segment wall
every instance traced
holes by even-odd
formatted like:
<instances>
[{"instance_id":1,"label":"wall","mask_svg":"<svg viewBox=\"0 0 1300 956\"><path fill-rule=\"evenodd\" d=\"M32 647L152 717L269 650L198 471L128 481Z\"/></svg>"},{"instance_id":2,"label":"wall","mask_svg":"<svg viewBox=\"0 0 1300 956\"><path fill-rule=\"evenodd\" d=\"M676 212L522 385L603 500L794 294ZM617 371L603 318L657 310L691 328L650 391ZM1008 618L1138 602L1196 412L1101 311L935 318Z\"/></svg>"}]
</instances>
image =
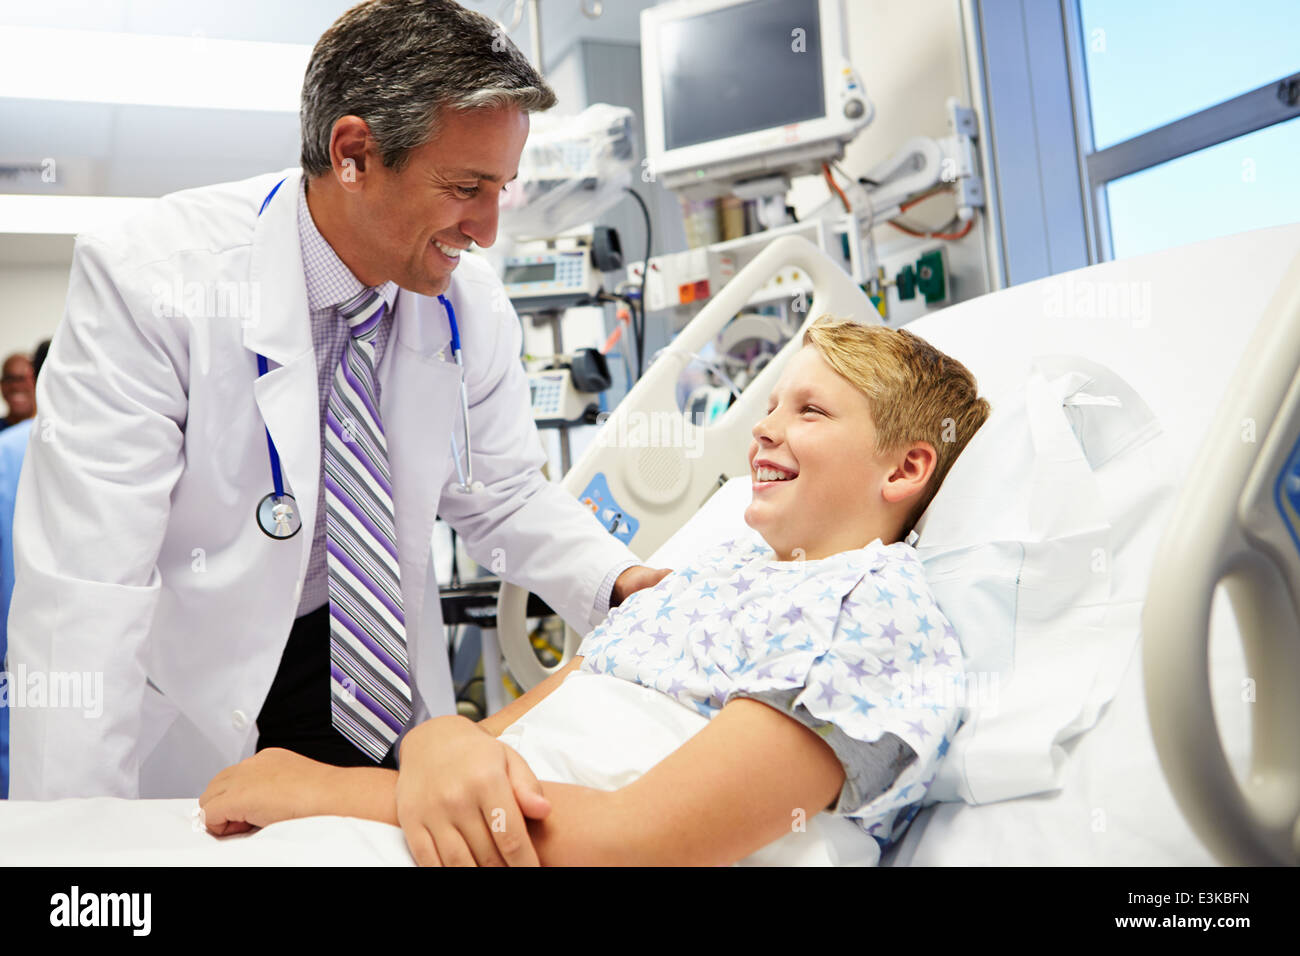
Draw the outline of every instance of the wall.
<instances>
[{"instance_id":1,"label":"wall","mask_svg":"<svg viewBox=\"0 0 1300 956\"><path fill-rule=\"evenodd\" d=\"M14 352L31 353L41 339L50 337L62 316L66 296L73 241L67 237L29 236L0 236L0 302L4 303L0 317L0 359Z\"/></svg>"},{"instance_id":2,"label":"wall","mask_svg":"<svg viewBox=\"0 0 1300 956\"><path fill-rule=\"evenodd\" d=\"M920 135L940 138L949 135L945 102L952 95L965 107L972 104L968 83L959 0L846 0L849 26L849 54L877 111L872 123L847 147L842 167L853 176L860 176L895 153L907 139ZM992 287L988 273L984 231L980 221L962 241L913 240L889 225L874 229L881 264L891 273L926 249L941 246L946 253L954 302L985 293ZM942 226L954 215L954 203L945 195L931 199L908 211L908 220L929 230ZM797 179L792 197L798 215L825 202L829 190L820 176ZM912 319L925 309L913 305L902 312Z\"/></svg>"}]
</instances>

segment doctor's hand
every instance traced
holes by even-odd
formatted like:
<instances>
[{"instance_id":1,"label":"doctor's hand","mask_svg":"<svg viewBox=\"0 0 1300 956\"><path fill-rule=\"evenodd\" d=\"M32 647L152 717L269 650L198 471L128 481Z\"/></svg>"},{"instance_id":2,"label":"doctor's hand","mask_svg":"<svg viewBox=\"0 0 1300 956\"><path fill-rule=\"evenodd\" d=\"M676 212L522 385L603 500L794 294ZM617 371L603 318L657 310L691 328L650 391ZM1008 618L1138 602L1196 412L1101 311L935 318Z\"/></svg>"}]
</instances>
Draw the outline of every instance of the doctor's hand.
<instances>
[{"instance_id":1,"label":"doctor's hand","mask_svg":"<svg viewBox=\"0 0 1300 956\"><path fill-rule=\"evenodd\" d=\"M625 599L633 593L644 588L652 587L674 571L671 569L654 569L640 565L635 565L622 572L616 580L611 593L610 604L611 608L619 606Z\"/></svg>"},{"instance_id":2,"label":"doctor's hand","mask_svg":"<svg viewBox=\"0 0 1300 956\"><path fill-rule=\"evenodd\" d=\"M467 718L444 715L413 728L402 740L396 796L398 818L413 856L419 865L538 865L539 860L528 834L525 818L541 820L551 811L537 780L520 755Z\"/></svg>"},{"instance_id":3,"label":"doctor's hand","mask_svg":"<svg viewBox=\"0 0 1300 956\"><path fill-rule=\"evenodd\" d=\"M282 748L267 748L218 774L209 784L199 801L203 822L210 833L217 836L237 834L284 820L316 815L331 812L325 805L338 769Z\"/></svg>"}]
</instances>

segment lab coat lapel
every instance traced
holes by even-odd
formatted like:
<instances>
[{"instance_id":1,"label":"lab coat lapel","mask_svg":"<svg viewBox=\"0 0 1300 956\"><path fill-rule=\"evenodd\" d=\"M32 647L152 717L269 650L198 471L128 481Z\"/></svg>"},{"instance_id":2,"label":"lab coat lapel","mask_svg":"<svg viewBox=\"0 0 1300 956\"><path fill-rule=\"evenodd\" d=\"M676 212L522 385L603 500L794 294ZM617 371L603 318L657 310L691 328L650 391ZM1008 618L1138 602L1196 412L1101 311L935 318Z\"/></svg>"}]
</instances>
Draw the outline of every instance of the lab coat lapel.
<instances>
[{"instance_id":1,"label":"lab coat lapel","mask_svg":"<svg viewBox=\"0 0 1300 956\"><path fill-rule=\"evenodd\" d=\"M297 193L302 187L301 170L286 171L286 177L258 219L255 226L249 279L259 294L250 298L258 305L243 331L243 341L255 370L257 353L268 358L268 373L257 378L253 389L256 403L278 452L287 490L295 497L308 541L316 520L321 460L318 386L296 212ZM311 548L303 547L298 580L304 577Z\"/></svg>"},{"instance_id":2,"label":"lab coat lapel","mask_svg":"<svg viewBox=\"0 0 1300 956\"><path fill-rule=\"evenodd\" d=\"M381 394L381 413L388 442L389 464L393 482L400 569L405 612L409 623L420 614L425 594L425 580L436 512L448 464L451 417L439 411L449 407L458 410L460 371L448 355L439 359L439 350L445 351L451 337L444 312L438 300L400 290L395 311L395 327L378 372Z\"/></svg>"}]
</instances>

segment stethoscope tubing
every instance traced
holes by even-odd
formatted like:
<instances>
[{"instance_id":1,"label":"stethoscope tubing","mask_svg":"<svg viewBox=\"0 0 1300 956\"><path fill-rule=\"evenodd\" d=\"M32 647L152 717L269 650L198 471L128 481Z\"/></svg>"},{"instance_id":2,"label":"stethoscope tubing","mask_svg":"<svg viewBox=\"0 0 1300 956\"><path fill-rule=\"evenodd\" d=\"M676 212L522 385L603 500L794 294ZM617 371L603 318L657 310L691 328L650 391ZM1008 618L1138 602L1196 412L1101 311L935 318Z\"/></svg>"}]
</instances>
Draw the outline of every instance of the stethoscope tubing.
<instances>
[{"instance_id":1,"label":"stethoscope tubing","mask_svg":"<svg viewBox=\"0 0 1300 956\"><path fill-rule=\"evenodd\" d=\"M467 494L479 489L480 484L473 480L468 407L468 396L464 373L464 363L457 321L454 308L445 295L439 295L438 299L443 305L447 316L451 340L450 345L454 361L461 371L459 387L462 420L465 437L465 466L462 468L460 452L453 427L450 441L461 492ZM266 432L273 488L273 501L277 503L286 497L279 454L268 428ZM282 179L272 188L263 201L258 212L260 216L285 180ZM269 368L268 361L264 355L257 353L258 378L266 374Z\"/></svg>"}]
</instances>

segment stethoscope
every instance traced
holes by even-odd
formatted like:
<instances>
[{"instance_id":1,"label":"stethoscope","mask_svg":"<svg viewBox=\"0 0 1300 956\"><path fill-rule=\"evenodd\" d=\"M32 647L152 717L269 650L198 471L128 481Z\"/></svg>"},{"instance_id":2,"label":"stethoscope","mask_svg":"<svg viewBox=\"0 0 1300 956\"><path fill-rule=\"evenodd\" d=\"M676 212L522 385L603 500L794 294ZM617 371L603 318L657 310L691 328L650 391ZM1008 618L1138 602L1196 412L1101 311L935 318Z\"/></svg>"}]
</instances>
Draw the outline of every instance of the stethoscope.
<instances>
[{"instance_id":1,"label":"stethoscope","mask_svg":"<svg viewBox=\"0 0 1300 956\"><path fill-rule=\"evenodd\" d=\"M268 428L266 431L273 490L260 500L255 510L257 522L262 531L272 538L285 539L293 537L301 528L301 520L294 497L285 493L279 454ZM465 381L463 356L454 308L444 294L437 296L446 311L450 332L452 357L461 370L459 389L462 421L465 438L465 455L463 468L454 428L451 433L450 444L459 483L456 487L461 494L479 493L484 489L483 483L473 479L467 389ZM259 208L259 217L285 180L281 180L270 191ZM259 378L268 371L268 359L259 353L257 357Z\"/></svg>"}]
</instances>

